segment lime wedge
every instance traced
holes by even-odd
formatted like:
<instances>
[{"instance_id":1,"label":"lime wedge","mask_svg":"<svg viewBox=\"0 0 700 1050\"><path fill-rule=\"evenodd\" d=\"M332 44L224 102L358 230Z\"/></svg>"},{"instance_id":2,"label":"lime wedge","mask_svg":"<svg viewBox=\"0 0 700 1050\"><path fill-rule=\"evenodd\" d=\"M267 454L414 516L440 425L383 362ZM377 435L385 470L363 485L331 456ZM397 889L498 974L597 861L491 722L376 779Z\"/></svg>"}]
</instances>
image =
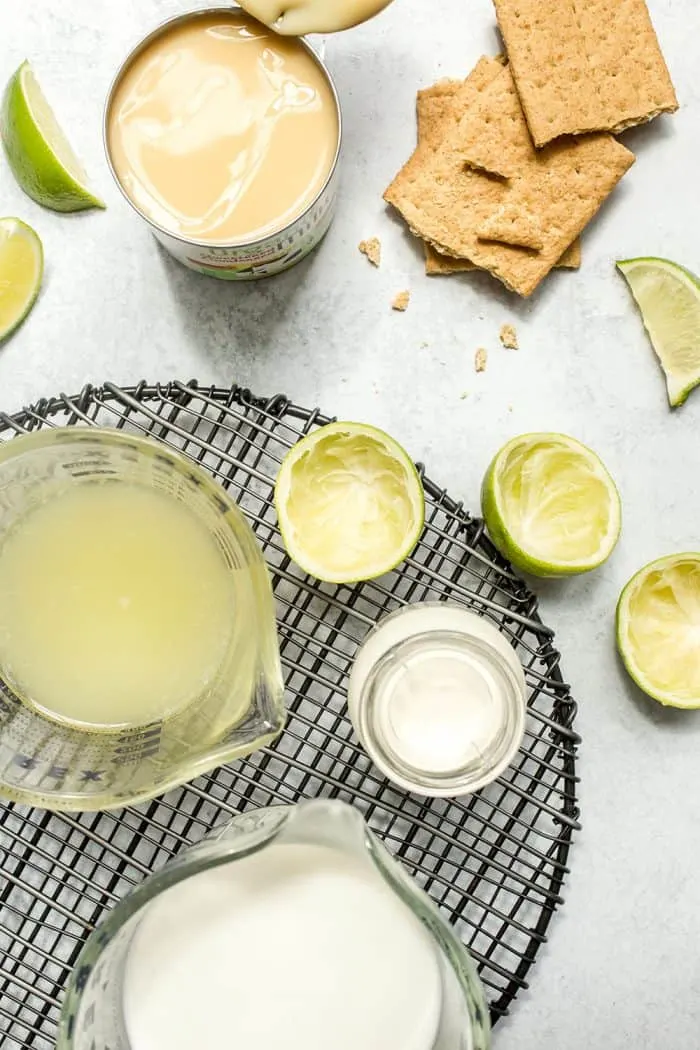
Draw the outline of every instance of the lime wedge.
<instances>
[{"instance_id":1,"label":"lime wedge","mask_svg":"<svg viewBox=\"0 0 700 1050\"><path fill-rule=\"evenodd\" d=\"M18 183L28 196L43 206L59 212L72 212L105 206L87 186L87 175L64 135L40 88L29 63L25 62L16 72L7 84L0 109L0 133L11 169Z\"/></svg>"},{"instance_id":2,"label":"lime wedge","mask_svg":"<svg viewBox=\"0 0 700 1050\"><path fill-rule=\"evenodd\" d=\"M327 582L348 583L375 578L393 569L410 554L418 541L423 527L425 507L423 488L416 469L405 451L391 437L379 430L363 424L343 422L324 426L302 440L286 455L276 482L275 499L281 531L288 554L307 573Z\"/></svg>"},{"instance_id":3,"label":"lime wedge","mask_svg":"<svg viewBox=\"0 0 700 1050\"><path fill-rule=\"evenodd\" d=\"M642 315L644 325L666 376L669 403L674 407L683 404L694 387L700 383L700 282L694 274L676 263L661 258L638 258L618 262L617 267L625 278Z\"/></svg>"},{"instance_id":4,"label":"lime wedge","mask_svg":"<svg viewBox=\"0 0 700 1050\"><path fill-rule=\"evenodd\" d=\"M618 649L629 674L646 694L664 705L692 709L700 709L700 553L686 553L662 558L645 567L633 577L623 590L618 603L616 628Z\"/></svg>"},{"instance_id":5,"label":"lime wedge","mask_svg":"<svg viewBox=\"0 0 700 1050\"><path fill-rule=\"evenodd\" d=\"M39 293L43 274L43 254L42 243L33 229L16 218L1 218L0 223L0 342L10 335L28 315Z\"/></svg>"},{"instance_id":6,"label":"lime wedge","mask_svg":"<svg viewBox=\"0 0 700 1050\"><path fill-rule=\"evenodd\" d=\"M482 513L491 538L498 550L520 570L539 576L562 576L579 574L597 568L609 557L617 542L621 527L621 507L618 492L610 475L597 455L576 440L557 433L533 433L514 438L498 452L485 475L482 488Z\"/></svg>"}]
</instances>

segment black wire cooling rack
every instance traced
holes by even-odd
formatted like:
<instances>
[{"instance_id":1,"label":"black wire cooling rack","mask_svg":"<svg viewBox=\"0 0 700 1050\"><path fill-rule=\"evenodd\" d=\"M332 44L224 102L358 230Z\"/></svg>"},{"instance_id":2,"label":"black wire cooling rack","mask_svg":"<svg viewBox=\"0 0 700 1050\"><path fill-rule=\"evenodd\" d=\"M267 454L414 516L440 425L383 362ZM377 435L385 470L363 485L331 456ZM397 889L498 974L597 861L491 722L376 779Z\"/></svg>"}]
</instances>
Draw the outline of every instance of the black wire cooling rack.
<instances>
[{"instance_id":1,"label":"black wire cooling rack","mask_svg":"<svg viewBox=\"0 0 700 1050\"><path fill-rule=\"evenodd\" d=\"M381 580L352 587L323 585L303 575L289 560L281 542L272 501L273 482L283 455L300 437L329 420L318 411L299 408L280 395L264 401L239 388L223 389L176 382L155 386L144 383L134 388L86 387L79 396L44 400L14 416L0 414L0 440L41 428L69 425L105 425L147 434L185 452L231 490L254 527L272 573L290 717L286 731L272 748L219 770L154 802L113 813L59 816L13 804L0 805L0 1042L3 1050L49 1050L53 1048L63 988L85 938L105 913L137 882L216 824L245 809L315 796L338 797L354 804L456 927L477 962L495 1022L523 987L561 897L572 836L577 828L575 704L562 677L552 631L541 623L535 597L492 547L481 523L424 476L427 507L425 530L416 551L398 570ZM355 742L344 704L346 681L359 638L383 615L408 602L446 599L466 605L492 620L519 650L529 687L529 715L524 743L514 764L494 785L464 801L425 800L399 792L384 780Z\"/></svg>"}]
</instances>

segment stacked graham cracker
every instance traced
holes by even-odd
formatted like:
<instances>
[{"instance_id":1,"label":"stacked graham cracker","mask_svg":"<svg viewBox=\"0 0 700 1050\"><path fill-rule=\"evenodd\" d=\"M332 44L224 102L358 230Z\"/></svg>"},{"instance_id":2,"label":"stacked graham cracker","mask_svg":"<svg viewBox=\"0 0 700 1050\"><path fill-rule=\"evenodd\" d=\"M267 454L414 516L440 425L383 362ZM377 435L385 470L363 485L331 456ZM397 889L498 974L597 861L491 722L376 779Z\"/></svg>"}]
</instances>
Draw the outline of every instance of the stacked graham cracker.
<instances>
[{"instance_id":1,"label":"stacked graham cracker","mask_svg":"<svg viewBox=\"0 0 700 1050\"><path fill-rule=\"evenodd\" d=\"M528 297L554 266L576 269L580 263L579 236L636 158L610 134L678 108L677 99L644 0L493 0L509 58L482 58L465 81L444 80L417 93L418 144L414 153L385 192L384 198L400 212L413 233L425 242L426 272L435 275L477 269L486 270L515 292Z\"/></svg>"}]
</instances>

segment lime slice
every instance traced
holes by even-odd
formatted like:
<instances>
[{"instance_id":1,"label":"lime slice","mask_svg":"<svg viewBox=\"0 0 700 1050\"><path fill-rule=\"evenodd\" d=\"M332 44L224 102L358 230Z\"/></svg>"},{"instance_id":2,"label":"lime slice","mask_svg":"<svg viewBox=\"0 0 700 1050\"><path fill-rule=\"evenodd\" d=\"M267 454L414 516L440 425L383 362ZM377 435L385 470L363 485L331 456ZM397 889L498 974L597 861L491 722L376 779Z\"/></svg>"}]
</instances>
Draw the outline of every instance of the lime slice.
<instances>
[{"instance_id":1,"label":"lime slice","mask_svg":"<svg viewBox=\"0 0 700 1050\"><path fill-rule=\"evenodd\" d=\"M669 403L674 407L683 404L693 388L700 383L700 282L694 274L674 262L658 258L638 258L618 262L617 267L625 278L642 315L644 325L666 376Z\"/></svg>"},{"instance_id":2,"label":"lime slice","mask_svg":"<svg viewBox=\"0 0 700 1050\"><path fill-rule=\"evenodd\" d=\"M343 422L324 426L302 440L285 456L276 484L275 499L283 540L290 557L307 573L327 582L348 583L375 578L393 569L410 554L419 539L424 521L425 504L422 485L415 467L402 447L380 430L363 424Z\"/></svg>"},{"instance_id":3,"label":"lime slice","mask_svg":"<svg viewBox=\"0 0 700 1050\"><path fill-rule=\"evenodd\" d=\"M618 603L616 628L618 649L628 672L645 693L662 704L674 707L700 709L700 553L686 553L662 558L645 567L633 577L623 590Z\"/></svg>"},{"instance_id":4,"label":"lime slice","mask_svg":"<svg viewBox=\"0 0 700 1050\"><path fill-rule=\"evenodd\" d=\"M43 275L43 254L42 243L33 229L16 218L1 218L0 223L0 342L10 335L28 315L39 293Z\"/></svg>"},{"instance_id":5,"label":"lime slice","mask_svg":"<svg viewBox=\"0 0 700 1050\"><path fill-rule=\"evenodd\" d=\"M41 205L59 212L72 212L106 206L87 188L87 175L61 130L45 98L29 64L25 62L11 78L5 90L0 109L0 133L12 171L21 188L34 200Z\"/></svg>"},{"instance_id":6,"label":"lime slice","mask_svg":"<svg viewBox=\"0 0 700 1050\"><path fill-rule=\"evenodd\" d=\"M619 538L621 523L620 499L612 478L597 455L576 440L557 433L533 433L514 438L498 452L487 471L482 488L482 513L492 540L501 553L521 570L537 576L562 576L579 574L597 568L609 557Z\"/></svg>"}]
</instances>

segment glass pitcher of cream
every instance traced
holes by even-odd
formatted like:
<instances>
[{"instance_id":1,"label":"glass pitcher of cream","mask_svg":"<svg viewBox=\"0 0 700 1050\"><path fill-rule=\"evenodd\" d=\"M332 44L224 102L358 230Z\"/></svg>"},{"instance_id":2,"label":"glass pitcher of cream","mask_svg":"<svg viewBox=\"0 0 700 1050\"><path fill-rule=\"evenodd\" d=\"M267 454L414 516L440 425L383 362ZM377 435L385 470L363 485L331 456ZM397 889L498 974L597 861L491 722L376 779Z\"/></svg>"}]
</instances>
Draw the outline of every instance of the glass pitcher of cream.
<instances>
[{"instance_id":1,"label":"glass pitcher of cream","mask_svg":"<svg viewBox=\"0 0 700 1050\"><path fill-rule=\"evenodd\" d=\"M123 431L71 426L19 437L0 445L0 797L56 810L96 810L142 801L270 742L284 724L283 693L271 586L260 547L237 505L209 474L167 446Z\"/></svg>"},{"instance_id":2,"label":"glass pitcher of cream","mask_svg":"<svg viewBox=\"0 0 700 1050\"><path fill-rule=\"evenodd\" d=\"M90 935L70 979L61 1016L57 1050L190 1050L194 1047L240 1050L413 1050L488 1050L490 1043L488 1011L472 959L432 903L374 837L358 811L342 802L317 800L255 811L239 816L181 854L129 894Z\"/></svg>"}]
</instances>

